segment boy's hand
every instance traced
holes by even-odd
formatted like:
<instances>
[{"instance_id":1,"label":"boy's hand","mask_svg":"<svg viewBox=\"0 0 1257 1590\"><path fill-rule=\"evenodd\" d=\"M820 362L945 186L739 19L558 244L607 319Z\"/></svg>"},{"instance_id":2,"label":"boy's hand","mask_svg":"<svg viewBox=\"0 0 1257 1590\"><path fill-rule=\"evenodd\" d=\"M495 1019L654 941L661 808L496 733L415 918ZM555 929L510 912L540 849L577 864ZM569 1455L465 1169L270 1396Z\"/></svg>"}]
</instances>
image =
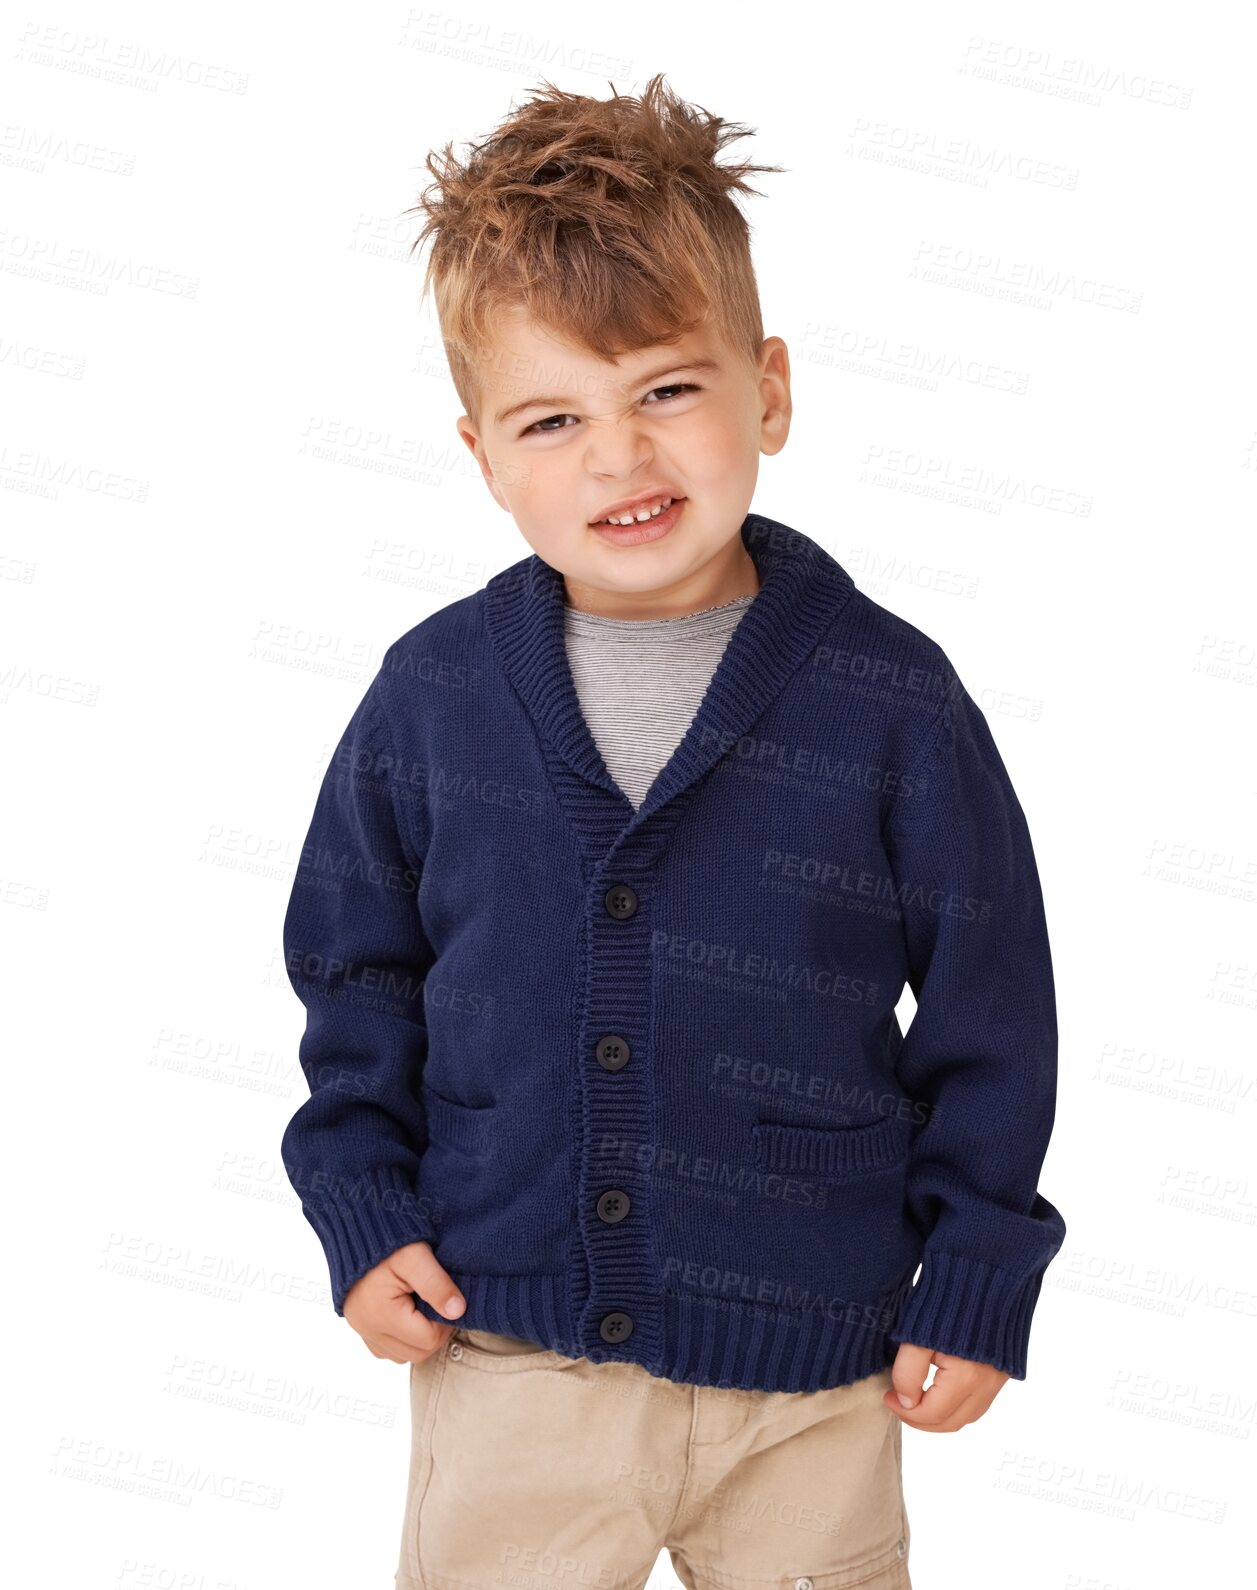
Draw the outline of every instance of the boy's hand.
<instances>
[{"instance_id":1,"label":"boy's hand","mask_svg":"<svg viewBox=\"0 0 1257 1590\"><path fill-rule=\"evenodd\" d=\"M991 1365L972 1361L908 1343L900 1343L892 1369L893 1389L885 1393L885 1403L909 1426L932 1432L953 1432L983 1416L1010 1375ZM932 1361L937 1368L931 1387L922 1396L922 1388Z\"/></svg>"},{"instance_id":2,"label":"boy's hand","mask_svg":"<svg viewBox=\"0 0 1257 1590\"><path fill-rule=\"evenodd\" d=\"M447 1342L455 1327L432 1321L415 1307L411 1292L456 1320L465 1310L465 1298L436 1258L429 1242L421 1241L403 1246L362 1276L347 1292L342 1313L376 1357L398 1362L420 1363Z\"/></svg>"}]
</instances>

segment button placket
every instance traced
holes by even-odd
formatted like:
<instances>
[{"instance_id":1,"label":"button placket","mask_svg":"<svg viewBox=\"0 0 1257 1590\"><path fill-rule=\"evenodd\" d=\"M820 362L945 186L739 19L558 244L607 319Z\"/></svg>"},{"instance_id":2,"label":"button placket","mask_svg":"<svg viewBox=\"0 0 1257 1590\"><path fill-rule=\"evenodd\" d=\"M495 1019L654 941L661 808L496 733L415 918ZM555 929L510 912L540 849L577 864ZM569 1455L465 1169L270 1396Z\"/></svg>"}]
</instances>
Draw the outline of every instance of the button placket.
<instances>
[{"instance_id":1,"label":"button placket","mask_svg":"<svg viewBox=\"0 0 1257 1590\"><path fill-rule=\"evenodd\" d=\"M608 1152L618 1156L624 1110L648 1110L649 1094L646 1077L627 1065L635 1043L642 1041L642 1032L630 1026L633 1042L620 1030L603 1032L592 1042L598 1069L584 1073L593 1128L586 1149L583 1196L591 1200L595 1223L586 1227L591 1274L590 1294L600 1340L615 1346L624 1343L639 1324L623 1305L598 1314L597 1305L628 1303L623 1291L646 1257L647 1236L636 1219L629 1219L639 1189L632 1178L648 1174L632 1151L636 1145L625 1141L627 1183L606 1187L606 1167L599 1159ZM611 861L601 881L594 882L588 902L593 912L592 998L589 1019L597 1034L599 1005L603 1020L622 1029L626 1015L644 1023L650 983L650 941L643 894L621 876L617 879ZM631 859L640 865L645 858L639 854Z\"/></svg>"}]
</instances>

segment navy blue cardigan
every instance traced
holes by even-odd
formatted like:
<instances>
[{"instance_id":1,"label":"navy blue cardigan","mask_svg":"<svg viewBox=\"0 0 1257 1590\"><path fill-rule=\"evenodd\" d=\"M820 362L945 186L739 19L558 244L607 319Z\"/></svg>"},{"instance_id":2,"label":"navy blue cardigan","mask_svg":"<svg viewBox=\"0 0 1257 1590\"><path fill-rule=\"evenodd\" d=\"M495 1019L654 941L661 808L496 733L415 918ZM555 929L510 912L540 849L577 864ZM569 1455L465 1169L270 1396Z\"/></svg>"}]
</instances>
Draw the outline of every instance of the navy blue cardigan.
<instances>
[{"instance_id":1,"label":"navy blue cardigan","mask_svg":"<svg viewBox=\"0 0 1257 1590\"><path fill-rule=\"evenodd\" d=\"M284 1166L326 1254L336 1312L357 1278L404 1244L426 1239L469 1302L460 1325L528 1337L566 1356L635 1363L674 1382L791 1391L843 1385L886 1367L904 1340L1025 1375L1031 1313L1066 1226L1036 1186L1054 1120L1057 1036L1054 985L1042 896L1026 821L984 717L937 643L863 594L817 541L754 513L740 527L761 579L685 735L637 811L612 779L583 717L565 653L562 574L533 553L396 639L350 719L320 788L282 926L287 972L307 1014L298 1056L311 1089L282 1135ZM894 1012L907 983L917 1004L905 1035Z\"/></svg>"}]
</instances>

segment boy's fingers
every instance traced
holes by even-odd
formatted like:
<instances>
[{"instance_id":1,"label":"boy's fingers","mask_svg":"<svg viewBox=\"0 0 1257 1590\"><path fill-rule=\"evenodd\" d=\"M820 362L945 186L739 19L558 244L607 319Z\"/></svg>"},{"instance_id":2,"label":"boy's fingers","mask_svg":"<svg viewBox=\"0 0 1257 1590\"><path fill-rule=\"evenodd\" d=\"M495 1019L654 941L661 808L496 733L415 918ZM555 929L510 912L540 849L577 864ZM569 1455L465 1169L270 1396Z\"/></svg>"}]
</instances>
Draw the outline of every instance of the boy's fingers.
<instances>
[{"instance_id":1,"label":"boy's fingers","mask_svg":"<svg viewBox=\"0 0 1257 1590\"><path fill-rule=\"evenodd\" d=\"M913 1344L900 1343L892 1368L892 1390L899 1405L905 1408L915 1407L921 1401L922 1389L932 1361L933 1349Z\"/></svg>"},{"instance_id":2,"label":"boy's fingers","mask_svg":"<svg viewBox=\"0 0 1257 1590\"><path fill-rule=\"evenodd\" d=\"M399 1319L390 1319L388 1330L383 1330L372 1338L372 1347L396 1362L421 1362L447 1343L456 1327L432 1321L413 1309L410 1314Z\"/></svg>"},{"instance_id":3,"label":"boy's fingers","mask_svg":"<svg viewBox=\"0 0 1257 1590\"><path fill-rule=\"evenodd\" d=\"M926 1432L940 1432L953 1433L980 1416L980 1400L975 1392L967 1391L954 1383L940 1382L937 1374L935 1380L914 1410L902 1409L900 1415L902 1422Z\"/></svg>"},{"instance_id":4,"label":"boy's fingers","mask_svg":"<svg viewBox=\"0 0 1257 1590\"><path fill-rule=\"evenodd\" d=\"M416 1293L426 1302L437 1308L450 1319L457 1319L465 1312L466 1304L458 1288L436 1258L428 1243L415 1243L398 1250L388 1261L391 1268L408 1290Z\"/></svg>"}]
</instances>

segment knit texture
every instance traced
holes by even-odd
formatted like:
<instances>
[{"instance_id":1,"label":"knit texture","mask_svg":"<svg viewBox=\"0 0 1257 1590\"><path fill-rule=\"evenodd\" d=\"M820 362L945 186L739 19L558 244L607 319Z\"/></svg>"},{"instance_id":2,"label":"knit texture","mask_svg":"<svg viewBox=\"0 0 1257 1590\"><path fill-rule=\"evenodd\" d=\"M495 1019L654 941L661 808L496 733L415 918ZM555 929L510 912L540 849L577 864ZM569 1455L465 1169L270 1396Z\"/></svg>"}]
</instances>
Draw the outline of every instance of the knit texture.
<instances>
[{"instance_id":1,"label":"knit texture","mask_svg":"<svg viewBox=\"0 0 1257 1590\"><path fill-rule=\"evenodd\" d=\"M1054 1120L1057 1042L1054 987L1043 901L1026 821L984 717L937 643L857 590L849 574L811 537L757 514L739 532L761 578L683 736L636 808L611 776L582 712L565 648L563 576L533 553L395 640L350 719L319 790L282 927L288 975L308 1014L298 1054L311 1090L284 1130L282 1160L326 1255L336 1312L356 1279L402 1245L426 1239L467 1300L462 1326L529 1338L575 1358L632 1362L676 1382L794 1392L843 1385L886 1367L904 1340L1026 1376L1030 1321L1065 1222L1036 1187ZM905 1035L894 1013L906 983L918 1006Z\"/></svg>"}]
</instances>

